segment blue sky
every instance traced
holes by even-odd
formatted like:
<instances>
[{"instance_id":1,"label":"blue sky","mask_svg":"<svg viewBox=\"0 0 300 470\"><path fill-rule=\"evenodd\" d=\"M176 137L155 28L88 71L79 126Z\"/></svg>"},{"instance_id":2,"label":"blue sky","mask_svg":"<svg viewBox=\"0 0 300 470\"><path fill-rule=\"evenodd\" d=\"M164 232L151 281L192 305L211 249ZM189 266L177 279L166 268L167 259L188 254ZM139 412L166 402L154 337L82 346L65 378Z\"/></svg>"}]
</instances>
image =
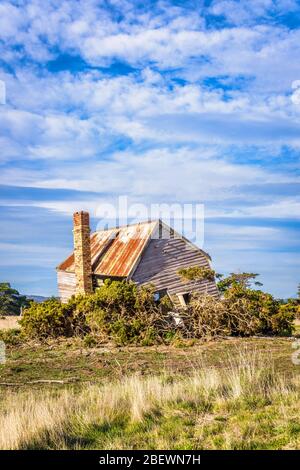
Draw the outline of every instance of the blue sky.
<instances>
[{"instance_id":1,"label":"blue sky","mask_svg":"<svg viewBox=\"0 0 300 470\"><path fill-rule=\"evenodd\" d=\"M0 243L0 279L11 283L26 294L56 295L56 266L72 248L72 212L81 208L91 211L93 229L97 223L97 208L100 203L114 202L119 195L128 195L130 201L147 204L154 202L204 203L205 207L205 249L210 253L216 270L225 273L238 270L260 272L264 287L276 296L295 296L300 277L299 237L300 217L299 165L300 141L300 2L295 0L209 1L155 1L143 2L119 0L103 1L16 0L0 2L0 77L6 88L6 104L0 104L0 202L1 220Z\"/></svg>"}]
</instances>

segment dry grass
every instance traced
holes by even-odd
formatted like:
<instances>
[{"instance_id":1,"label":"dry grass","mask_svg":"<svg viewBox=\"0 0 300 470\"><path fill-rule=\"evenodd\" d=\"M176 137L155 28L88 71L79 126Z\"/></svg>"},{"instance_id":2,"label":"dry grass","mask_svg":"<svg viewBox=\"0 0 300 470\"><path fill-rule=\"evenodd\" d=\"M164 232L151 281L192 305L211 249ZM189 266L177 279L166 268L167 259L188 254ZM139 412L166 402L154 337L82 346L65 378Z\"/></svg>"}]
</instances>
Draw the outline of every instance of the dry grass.
<instances>
[{"instance_id":1,"label":"dry grass","mask_svg":"<svg viewBox=\"0 0 300 470\"><path fill-rule=\"evenodd\" d=\"M4 317L0 317L0 330L8 330L18 328L19 330L20 326L19 323L20 317L21 316L8 316Z\"/></svg>"},{"instance_id":2,"label":"dry grass","mask_svg":"<svg viewBox=\"0 0 300 470\"><path fill-rule=\"evenodd\" d=\"M275 372L272 361L268 363L257 353L248 354L241 352L233 359L229 359L222 369L213 367L207 368L203 363L191 364L191 372L189 376L174 379L170 376L154 376L142 377L134 375L112 383L86 386L80 390L45 390L42 394L35 390L6 394L2 398L0 414L0 449L77 449L81 448L132 449L136 448L151 449L195 449L210 448L214 449L257 448L300 448L300 422L299 418L300 388L299 377L286 377Z\"/></svg>"}]
</instances>

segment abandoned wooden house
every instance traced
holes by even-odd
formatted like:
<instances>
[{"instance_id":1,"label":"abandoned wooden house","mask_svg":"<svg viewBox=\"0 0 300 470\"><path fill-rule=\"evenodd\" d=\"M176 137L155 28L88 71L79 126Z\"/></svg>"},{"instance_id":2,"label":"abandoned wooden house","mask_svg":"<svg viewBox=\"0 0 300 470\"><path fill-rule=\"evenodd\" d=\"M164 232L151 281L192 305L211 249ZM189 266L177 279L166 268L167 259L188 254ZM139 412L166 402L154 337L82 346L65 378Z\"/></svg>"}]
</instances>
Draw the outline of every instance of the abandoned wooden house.
<instances>
[{"instance_id":1,"label":"abandoned wooden house","mask_svg":"<svg viewBox=\"0 0 300 470\"><path fill-rule=\"evenodd\" d=\"M74 213L73 218L74 252L57 267L58 287L61 300L65 302L73 295L79 293L89 293L102 284L104 279L110 278L116 280L131 280L140 285L152 284L155 288L157 297L168 295L175 305L185 306L191 293L195 291L217 295L217 290L215 282L210 280L192 281L185 282L178 273L178 269L194 266L210 267L210 256L160 220L146 222L90 233L89 214L83 211Z\"/></svg>"}]
</instances>

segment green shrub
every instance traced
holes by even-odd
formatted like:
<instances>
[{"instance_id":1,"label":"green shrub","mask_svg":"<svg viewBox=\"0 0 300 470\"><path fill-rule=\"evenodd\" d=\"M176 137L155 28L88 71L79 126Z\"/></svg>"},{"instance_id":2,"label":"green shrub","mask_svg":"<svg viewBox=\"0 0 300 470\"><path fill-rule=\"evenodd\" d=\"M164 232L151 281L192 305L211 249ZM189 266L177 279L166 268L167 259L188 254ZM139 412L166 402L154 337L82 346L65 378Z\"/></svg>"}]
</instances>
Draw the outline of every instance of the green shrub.
<instances>
[{"instance_id":1,"label":"green shrub","mask_svg":"<svg viewBox=\"0 0 300 470\"><path fill-rule=\"evenodd\" d=\"M184 268L180 268L177 272L181 277L184 281L198 281L205 280L214 281L217 274L216 272L209 267L204 266L192 266L190 267Z\"/></svg>"},{"instance_id":2,"label":"green shrub","mask_svg":"<svg viewBox=\"0 0 300 470\"><path fill-rule=\"evenodd\" d=\"M20 322L24 334L31 337L36 337L40 338L64 336L70 336L72 331L70 318L65 313L63 306L60 301L54 298L52 298L40 303L32 302L28 308L24 312Z\"/></svg>"},{"instance_id":3,"label":"green shrub","mask_svg":"<svg viewBox=\"0 0 300 470\"><path fill-rule=\"evenodd\" d=\"M225 302L232 313L236 315L239 312L239 307L243 302L244 308L240 310L248 314L249 318L246 323L244 328L240 326L237 330L233 330L233 334L237 333L247 335L251 334L278 335L286 335L292 333L296 310L295 306L291 303L282 304L279 300L275 299L271 294L258 290L253 289L240 285L234 285L225 292Z\"/></svg>"},{"instance_id":4,"label":"green shrub","mask_svg":"<svg viewBox=\"0 0 300 470\"><path fill-rule=\"evenodd\" d=\"M137 287L135 283L123 281L111 281L107 280L93 295L84 297L77 304L77 310L85 312L88 326L93 334L101 340L112 339L117 345L134 344L150 345L162 340L166 331L171 328L171 323L167 315L168 307L166 302L155 303L153 287Z\"/></svg>"},{"instance_id":5,"label":"green shrub","mask_svg":"<svg viewBox=\"0 0 300 470\"><path fill-rule=\"evenodd\" d=\"M157 337L157 333L153 327L148 325L143 319L139 318L130 319L124 318L120 318L110 323L110 335L117 345L122 345L139 343L143 345L150 345L154 343Z\"/></svg>"},{"instance_id":6,"label":"green shrub","mask_svg":"<svg viewBox=\"0 0 300 470\"><path fill-rule=\"evenodd\" d=\"M23 332L28 336L40 338L77 335L84 336L89 335L86 340L89 344L112 340L118 345L133 344L149 345L163 340L165 334L171 327L171 322L167 313L169 304L165 301L159 302L154 301L154 290L150 287L138 287L132 282L108 280L91 295L80 295L71 298L67 304L63 304L58 300L53 298L41 303L32 303L29 308L25 310L21 323Z\"/></svg>"},{"instance_id":7,"label":"green shrub","mask_svg":"<svg viewBox=\"0 0 300 470\"><path fill-rule=\"evenodd\" d=\"M84 336L83 342L85 346L91 348L96 346L97 344L97 339L91 334L86 334L86 336Z\"/></svg>"},{"instance_id":8,"label":"green shrub","mask_svg":"<svg viewBox=\"0 0 300 470\"><path fill-rule=\"evenodd\" d=\"M54 298L41 303L33 303L25 310L21 320L22 332L25 336L40 338L67 336L82 336L87 347L103 342L112 341L118 345L136 344L149 345L161 342L172 344L190 338L208 338L217 336L232 335L248 336L256 334L290 335L293 330L293 323L298 305L294 302L284 303L274 299L272 295L250 288L247 282L232 282L225 291L223 299L206 295L194 294L188 307L178 313L184 322L176 326L169 312L171 306L168 298L164 298L157 302L154 297L154 290L151 286L139 287L133 282L107 280L93 294L73 296L66 305Z\"/></svg>"},{"instance_id":9,"label":"green shrub","mask_svg":"<svg viewBox=\"0 0 300 470\"><path fill-rule=\"evenodd\" d=\"M296 313L296 317L299 321L300 319L300 303L298 306L297 304Z\"/></svg>"},{"instance_id":10,"label":"green shrub","mask_svg":"<svg viewBox=\"0 0 300 470\"><path fill-rule=\"evenodd\" d=\"M21 344L24 338L22 331L18 328L11 328L13 329L1 330L0 331L0 340L4 342L6 345L10 345L15 346Z\"/></svg>"},{"instance_id":11,"label":"green shrub","mask_svg":"<svg viewBox=\"0 0 300 470\"><path fill-rule=\"evenodd\" d=\"M287 304L279 305L279 309L277 313L273 315L271 319L272 327L272 331L274 334L285 335L289 336L293 333L294 329L294 321L296 317L297 313L298 306L293 303L288 302Z\"/></svg>"}]
</instances>

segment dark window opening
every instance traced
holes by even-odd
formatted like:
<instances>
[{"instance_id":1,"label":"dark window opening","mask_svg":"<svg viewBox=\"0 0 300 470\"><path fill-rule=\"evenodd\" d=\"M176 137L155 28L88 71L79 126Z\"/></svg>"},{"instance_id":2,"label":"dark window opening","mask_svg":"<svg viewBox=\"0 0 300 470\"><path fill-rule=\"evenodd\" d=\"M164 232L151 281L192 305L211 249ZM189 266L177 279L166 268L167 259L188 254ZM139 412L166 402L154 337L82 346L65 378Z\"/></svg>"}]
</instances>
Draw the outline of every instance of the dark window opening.
<instances>
[{"instance_id":1,"label":"dark window opening","mask_svg":"<svg viewBox=\"0 0 300 470\"><path fill-rule=\"evenodd\" d=\"M161 290L154 293L154 298L155 302L159 302L166 294L167 296L167 290L165 289L163 290Z\"/></svg>"},{"instance_id":2,"label":"dark window opening","mask_svg":"<svg viewBox=\"0 0 300 470\"><path fill-rule=\"evenodd\" d=\"M188 305L191 299L191 295L190 293L187 293L183 294L183 299L186 305Z\"/></svg>"}]
</instances>

